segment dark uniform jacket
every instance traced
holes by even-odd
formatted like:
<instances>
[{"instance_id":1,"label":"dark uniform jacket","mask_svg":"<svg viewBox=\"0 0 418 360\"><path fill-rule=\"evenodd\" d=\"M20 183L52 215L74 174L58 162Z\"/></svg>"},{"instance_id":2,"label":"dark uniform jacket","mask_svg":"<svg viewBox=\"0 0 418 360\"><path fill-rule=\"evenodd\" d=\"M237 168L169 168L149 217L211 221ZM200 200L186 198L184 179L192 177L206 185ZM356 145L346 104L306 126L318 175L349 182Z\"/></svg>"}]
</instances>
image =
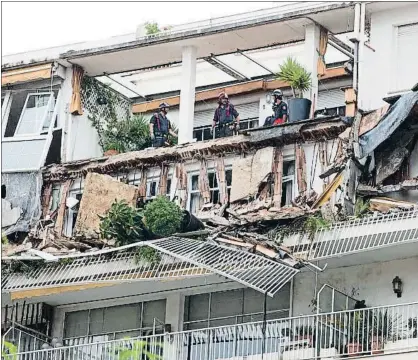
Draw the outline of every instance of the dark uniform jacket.
<instances>
[{"instance_id":1,"label":"dark uniform jacket","mask_svg":"<svg viewBox=\"0 0 418 360\"><path fill-rule=\"evenodd\" d=\"M286 103L282 101L281 102L280 104L275 104L273 105L274 117L275 121L277 119L283 119L284 114L285 115L288 115L288 107Z\"/></svg>"},{"instance_id":2,"label":"dark uniform jacket","mask_svg":"<svg viewBox=\"0 0 418 360\"><path fill-rule=\"evenodd\" d=\"M161 112L157 113L156 113L151 117L150 122L154 125L153 127L154 135L157 136L161 136L168 135L169 131L171 128L171 124L167 117L163 114Z\"/></svg>"},{"instance_id":3,"label":"dark uniform jacket","mask_svg":"<svg viewBox=\"0 0 418 360\"><path fill-rule=\"evenodd\" d=\"M232 104L228 104L227 106L220 105L215 111L214 118L214 122L218 125L222 126L222 125L231 123L240 115Z\"/></svg>"}]
</instances>

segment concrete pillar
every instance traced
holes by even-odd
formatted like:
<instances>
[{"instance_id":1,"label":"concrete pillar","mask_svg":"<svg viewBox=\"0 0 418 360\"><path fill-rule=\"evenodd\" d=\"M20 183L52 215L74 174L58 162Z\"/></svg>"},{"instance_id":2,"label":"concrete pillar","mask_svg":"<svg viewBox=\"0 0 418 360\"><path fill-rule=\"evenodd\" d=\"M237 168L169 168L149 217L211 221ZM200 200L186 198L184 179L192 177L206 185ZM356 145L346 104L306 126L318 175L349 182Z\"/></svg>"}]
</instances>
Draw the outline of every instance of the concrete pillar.
<instances>
[{"instance_id":1,"label":"concrete pillar","mask_svg":"<svg viewBox=\"0 0 418 360\"><path fill-rule=\"evenodd\" d=\"M304 61L304 64L307 71L311 73L311 84L312 86L310 91L304 93L304 97L309 98L312 102L312 108L316 110L317 109L318 91L318 87L317 64L319 55L318 55L320 35L320 27L314 24L310 24L305 27Z\"/></svg>"},{"instance_id":2,"label":"concrete pillar","mask_svg":"<svg viewBox=\"0 0 418 360\"><path fill-rule=\"evenodd\" d=\"M182 59L182 72L181 83L180 100L179 123L179 134L178 143L182 144L190 142L193 140L193 130L194 110L195 96L196 74L196 57L197 51L196 47L190 46L183 48Z\"/></svg>"},{"instance_id":3,"label":"concrete pillar","mask_svg":"<svg viewBox=\"0 0 418 360\"><path fill-rule=\"evenodd\" d=\"M53 319L51 333L51 337L55 337L62 341L64 334L65 310L61 308L55 307L54 310L53 315Z\"/></svg>"},{"instance_id":4,"label":"concrete pillar","mask_svg":"<svg viewBox=\"0 0 418 360\"><path fill-rule=\"evenodd\" d=\"M184 307L184 302L185 298L183 294L179 293L169 294L166 301L166 318L165 323L171 325L172 332L183 331Z\"/></svg>"},{"instance_id":5,"label":"concrete pillar","mask_svg":"<svg viewBox=\"0 0 418 360\"><path fill-rule=\"evenodd\" d=\"M67 67L65 73L65 79L61 87L61 107L59 110L59 117L61 120L61 125L63 130L61 148L61 158L63 162L70 161L72 160L73 138L72 128L73 117L69 111L72 95L72 79L73 71L72 67Z\"/></svg>"}]
</instances>

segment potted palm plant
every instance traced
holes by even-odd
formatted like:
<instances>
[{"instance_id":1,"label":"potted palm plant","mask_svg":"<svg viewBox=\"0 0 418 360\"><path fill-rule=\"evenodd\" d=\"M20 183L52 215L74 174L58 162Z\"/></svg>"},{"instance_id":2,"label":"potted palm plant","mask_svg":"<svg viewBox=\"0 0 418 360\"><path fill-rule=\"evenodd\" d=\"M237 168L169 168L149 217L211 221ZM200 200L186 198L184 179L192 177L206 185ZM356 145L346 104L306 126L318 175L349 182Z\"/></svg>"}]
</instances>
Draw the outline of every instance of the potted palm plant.
<instances>
[{"instance_id":1,"label":"potted palm plant","mask_svg":"<svg viewBox=\"0 0 418 360\"><path fill-rule=\"evenodd\" d=\"M373 325L371 331L371 350L373 355L380 354L384 353L383 349L383 345L388 341L388 339L392 337L393 327L393 319L386 309L384 312L379 310L374 312L373 317Z\"/></svg>"},{"instance_id":2,"label":"potted palm plant","mask_svg":"<svg viewBox=\"0 0 418 360\"><path fill-rule=\"evenodd\" d=\"M292 122L309 119L310 115L311 103L312 103L310 99L303 98L303 93L311 89L311 75L301 64L291 57L288 57L280 67L279 73L277 75L278 79L286 82L292 88L293 98L288 100L289 118L289 122Z\"/></svg>"}]
</instances>

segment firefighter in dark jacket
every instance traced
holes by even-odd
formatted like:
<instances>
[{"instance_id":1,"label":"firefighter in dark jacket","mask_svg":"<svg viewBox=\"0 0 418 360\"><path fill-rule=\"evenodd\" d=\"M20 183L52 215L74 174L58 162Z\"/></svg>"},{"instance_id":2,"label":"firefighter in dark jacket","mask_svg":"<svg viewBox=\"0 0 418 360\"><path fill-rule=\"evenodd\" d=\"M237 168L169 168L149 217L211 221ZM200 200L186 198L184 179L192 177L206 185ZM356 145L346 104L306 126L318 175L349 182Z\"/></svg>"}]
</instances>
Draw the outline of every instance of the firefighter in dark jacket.
<instances>
[{"instance_id":1,"label":"firefighter in dark jacket","mask_svg":"<svg viewBox=\"0 0 418 360\"><path fill-rule=\"evenodd\" d=\"M239 123L240 121L239 114L233 105L229 101L227 93L221 93L218 98L218 106L216 110L215 110L213 122L212 131L218 127L219 133L219 137L225 137L232 136L234 132L239 130Z\"/></svg>"},{"instance_id":2,"label":"firefighter in dark jacket","mask_svg":"<svg viewBox=\"0 0 418 360\"><path fill-rule=\"evenodd\" d=\"M170 134L175 137L177 137L177 135L172 129L170 121L167 116L168 109L170 105L164 102L159 105L159 112L154 114L151 118L149 126L150 130L150 133L152 141L152 146L157 148L160 147L168 145L168 135Z\"/></svg>"},{"instance_id":3,"label":"firefighter in dark jacket","mask_svg":"<svg viewBox=\"0 0 418 360\"><path fill-rule=\"evenodd\" d=\"M273 97L274 101L273 106L273 110L274 114L273 119L273 125L279 125L283 124L287 122L288 114L288 108L287 104L283 101L283 94L281 90L277 89L273 91Z\"/></svg>"}]
</instances>

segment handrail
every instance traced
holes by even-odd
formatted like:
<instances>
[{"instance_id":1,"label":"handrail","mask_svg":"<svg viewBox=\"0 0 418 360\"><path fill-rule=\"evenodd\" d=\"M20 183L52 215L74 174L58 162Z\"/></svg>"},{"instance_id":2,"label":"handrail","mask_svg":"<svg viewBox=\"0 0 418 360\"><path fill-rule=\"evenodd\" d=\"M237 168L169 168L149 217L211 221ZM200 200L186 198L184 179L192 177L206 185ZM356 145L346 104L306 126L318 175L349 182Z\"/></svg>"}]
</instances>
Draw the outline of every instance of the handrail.
<instances>
[{"instance_id":1,"label":"handrail","mask_svg":"<svg viewBox=\"0 0 418 360\"><path fill-rule=\"evenodd\" d=\"M228 325L211 328L206 328L169 333L158 335L141 336L128 339L110 340L94 342L87 344L72 345L53 349L45 349L20 353L17 355L25 355L25 359L32 359L31 354L38 354L43 359L42 354L47 354L54 351L64 354L71 351L82 351L87 348L103 351L109 348L116 348L121 345L132 344L138 341L142 343L157 343L172 344L173 348L189 345L205 343L209 345L217 343L210 339L216 339L229 342L234 339L235 343L249 341L261 340L267 337L274 339L277 346L284 347L301 342L309 342L311 346L326 346L327 337L334 336L338 331L340 340L347 344L353 335L360 337L362 331L367 333L367 344L369 348L374 338L384 337L385 342L396 341L400 339L407 339L414 347L416 334L409 334L406 329L411 319L416 321L411 323L415 325L418 318L418 301L401 304L394 304L386 306L374 306L369 308L341 311L319 314L311 314L278 319L233 325ZM386 313L391 316L392 328L396 327L396 333L389 336L383 332L387 331L387 319L379 316ZM317 329L316 343L304 336L312 336L315 328ZM323 329L320 324L332 332ZM363 328L360 322L366 324ZM173 357L173 359L180 359L180 357ZM265 328L266 332L261 331Z\"/></svg>"}]
</instances>

